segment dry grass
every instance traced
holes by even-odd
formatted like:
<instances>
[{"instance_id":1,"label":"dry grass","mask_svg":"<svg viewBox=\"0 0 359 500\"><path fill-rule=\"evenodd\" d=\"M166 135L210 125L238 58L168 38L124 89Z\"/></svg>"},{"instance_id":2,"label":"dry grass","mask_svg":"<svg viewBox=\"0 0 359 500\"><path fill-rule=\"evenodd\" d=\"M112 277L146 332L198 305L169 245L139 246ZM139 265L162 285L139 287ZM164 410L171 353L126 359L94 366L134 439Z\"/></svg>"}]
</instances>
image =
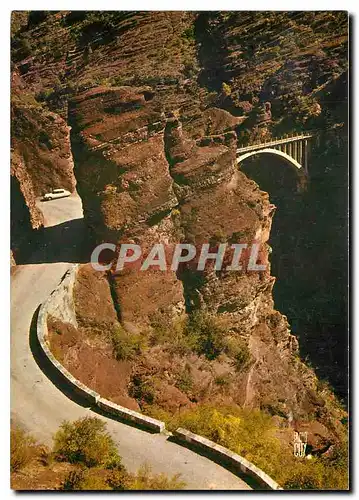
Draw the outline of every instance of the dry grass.
<instances>
[{"instance_id":1,"label":"dry grass","mask_svg":"<svg viewBox=\"0 0 359 500\"><path fill-rule=\"evenodd\" d=\"M26 467L37 458L41 457L41 449L34 438L18 425L14 424L11 428L10 451L10 464L11 472L16 472Z\"/></svg>"}]
</instances>

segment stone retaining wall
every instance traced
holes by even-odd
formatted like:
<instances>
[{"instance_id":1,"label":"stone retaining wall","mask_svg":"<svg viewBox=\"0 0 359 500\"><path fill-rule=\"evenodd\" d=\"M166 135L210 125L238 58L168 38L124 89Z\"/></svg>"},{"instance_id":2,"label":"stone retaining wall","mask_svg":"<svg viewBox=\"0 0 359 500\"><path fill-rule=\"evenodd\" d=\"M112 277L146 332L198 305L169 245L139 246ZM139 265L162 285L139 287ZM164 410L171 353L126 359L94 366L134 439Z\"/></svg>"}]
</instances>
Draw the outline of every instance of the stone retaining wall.
<instances>
[{"instance_id":1,"label":"stone retaining wall","mask_svg":"<svg viewBox=\"0 0 359 500\"><path fill-rule=\"evenodd\" d=\"M47 359L58 374L61 380L67 381L71 386L75 393L91 403L96 405L100 395L86 386L70 374L66 369L53 355L50 350L48 342L48 336L47 319L49 314L61 320L69 322L73 324L73 314L72 291L76 275L77 267L75 264L66 272L57 288L51 294L47 300L41 305L38 316L37 323L37 337L41 350Z\"/></svg>"},{"instance_id":2,"label":"stone retaining wall","mask_svg":"<svg viewBox=\"0 0 359 500\"><path fill-rule=\"evenodd\" d=\"M97 406L106 412L113 415L140 425L150 429L150 430L161 433L165 430L165 423L161 421L148 417L137 412L118 405L101 397L97 402Z\"/></svg>"},{"instance_id":3,"label":"stone retaining wall","mask_svg":"<svg viewBox=\"0 0 359 500\"><path fill-rule=\"evenodd\" d=\"M281 490L282 488L264 472L243 457L228 449L205 438L182 428L178 428L174 433L174 436L181 441L190 444L207 453L215 457L220 461L230 465L239 471L251 477L267 489L274 490Z\"/></svg>"}]
</instances>

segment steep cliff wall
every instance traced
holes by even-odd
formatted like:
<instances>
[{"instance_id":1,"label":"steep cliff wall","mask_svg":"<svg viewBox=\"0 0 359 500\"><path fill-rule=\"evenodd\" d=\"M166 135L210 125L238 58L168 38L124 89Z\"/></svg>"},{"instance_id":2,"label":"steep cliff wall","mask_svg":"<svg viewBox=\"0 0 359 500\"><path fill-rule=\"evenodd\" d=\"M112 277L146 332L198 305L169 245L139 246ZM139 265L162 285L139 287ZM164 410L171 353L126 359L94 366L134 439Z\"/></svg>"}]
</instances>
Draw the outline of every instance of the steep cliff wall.
<instances>
[{"instance_id":1,"label":"steep cliff wall","mask_svg":"<svg viewBox=\"0 0 359 500\"><path fill-rule=\"evenodd\" d=\"M41 212L36 208L35 199L55 188L62 187L73 193L76 183L73 171L73 165L70 141L70 129L62 117L52 112L35 99L34 95L26 86L17 68L12 73L11 124L11 143L12 157L11 161L12 191L12 235L11 244L16 258L16 254L23 245L25 239L29 242L33 239L32 230L37 229L43 224L43 218Z\"/></svg>"},{"instance_id":2,"label":"steep cliff wall","mask_svg":"<svg viewBox=\"0 0 359 500\"><path fill-rule=\"evenodd\" d=\"M25 87L18 72L14 71L12 78L12 107L11 111L12 131L12 148L21 161L32 184L33 193L36 198L53 188L62 187L71 191L75 190L75 179L73 173L73 164L71 150L69 128L66 122L58 115L43 107Z\"/></svg>"},{"instance_id":3,"label":"steep cliff wall","mask_svg":"<svg viewBox=\"0 0 359 500\"><path fill-rule=\"evenodd\" d=\"M35 201L35 195L31 178L30 178L22 159L14 150L11 157L11 205L10 209L11 217L11 241L12 265L15 265L18 257L31 239L34 231L43 225L43 216L36 206Z\"/></svg>"},{"instance_id":4,"label":"steep cliff wall","mask_svg":"<svg viewBox=\"0 0 359 500\"><path fill-rule=\"evenodd\" d=\"M261 263L268 263L269 249L267 245L275 207L270 203L267 193L263 192L237 168L235 159L236 135L234 131L213 130L213 135L192 139L175 115L166 117L158 110L154 111L152 100L146 100L140 88L119 87L108 90L100 88L82 93L70 104L77 182L84 205L85 215L92 223L98 241L129 242L140 244L145 253L155 243L165 243L169 249L180 240L198 245L210 241L214 246L223 241L251 244L255 240L261 244ZM291 333L287 320L273 307L272 290L275 279L270 274L270 269L260 272L215 271L212 265L199 273L190 264L178 272L157 270L141 271L136 268L129 268L113 275L111 280L121 316L122 324L128 332L145 332L153 327L153 318L156 313L181 318L185 310L191 314L199 310L215 315L226 323L226 342L245 344L249 349L251 362L242 367L236 400L241 404L265 408L284 417L306 418L319 412L326 423L339 417L341 411L327 411L323 397L319 395L316 376L298 358L298 342ZM152 369L147 353L136 369L137 375L146 378ZM165 408L169 401L164 395L171 385L165 390L162 381L159 389ZM216 109L216 116L223 115L221 122L226 120L227 112ZM190 402L181 396L182 406ZM172 392L173 404L179 396ZM166 366L166 355L160 365Z\"/></svg>"}]
</instances>

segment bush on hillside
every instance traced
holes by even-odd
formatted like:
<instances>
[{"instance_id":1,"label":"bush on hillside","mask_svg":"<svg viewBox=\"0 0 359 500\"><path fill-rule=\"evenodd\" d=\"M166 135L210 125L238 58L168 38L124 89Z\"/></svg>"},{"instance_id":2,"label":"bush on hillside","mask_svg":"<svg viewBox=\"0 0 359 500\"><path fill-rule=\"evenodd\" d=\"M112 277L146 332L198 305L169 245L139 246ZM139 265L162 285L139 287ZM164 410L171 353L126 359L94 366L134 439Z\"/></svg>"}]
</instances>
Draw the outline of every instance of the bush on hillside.
<instances>
[{"instance_id":1,"label":"bush on hillside","mask_svg":"<svg viewBox=\"0 0 359 500\"><path fill-rule=\"evenodd\" d=\"M226 350L227 355L233 359L233 365L238 372L244 371L247 367L248 368L252 361L251 353L249 348L247 344L242 340L235 338L230 338L226 340L225 352Z\"/></svg>"},{"instance_id":2,"label":"bush on hillside","mask_svg":"<svg viewBox=\"0 0 359 500\"><path fill-rule=\"evenodd\" d=\"M112 330L111 337L114 355L117 360L124 360L124 361L133 359L143 351L146 347L146 341L144 337L139 334L135 334L126 332L120 325Z\"/></svg>"},{"instance_id":3,"label":"bush on hillside","mask_svg":"<svg viewBox=\"0 0 359 500\"><path fill-rule=\"evenodd\" d=\"M80 469L72 471L66 476L61 488L64 491L96 491L113 490L117 491L138 490L182 490L185 486L185 482L181 481L179 473L169 477L164 474L153 474L149 465L144 465L134 474L129 474L125 469L120 468L105 472L99 468L93 469Z\"/></svg>"},{"instance_id":4,"label":"bush on hillside","mask_svg":"<svg viewBox=\"0 0 359 500\"><path fill-rule=\"evenodd\" d=\"M73 463L78 463L86 465L88 467L102 466L106 468L111 468L120 466L121 460L114 442L110 435L105 430L106 424L100 419L93 417L85 417L73 422L64 421L57 432L54 437L54 454L56 459Z\"/></svg>"},{"instance_id":5,"label":"bush on hillside","mask_svg":"<svg viewBox=\"0 0 359 500\"><path fill-rule=\"evenodd\" d=\"M129 387L129 395L137 400L140 405L146 404L151 405L155 402L156 388L153 379L145 378L138 374L135 374L132 378Z\"/></svg>"},{"instance_id":6,"label":"bush on hillside","mask_svg":"<svg viewBox=\"0 0 359 500\"><path fill-rule=\"evenodd\" d=\"M198 354L203 354L210 360L215 359L224 350L226 330L221 321L213 315L200 311L194 313L189 317L185 332L185 335L190 338L196 338L196 342L193 342L194 348Z\"/></svg>"}]
</instances>

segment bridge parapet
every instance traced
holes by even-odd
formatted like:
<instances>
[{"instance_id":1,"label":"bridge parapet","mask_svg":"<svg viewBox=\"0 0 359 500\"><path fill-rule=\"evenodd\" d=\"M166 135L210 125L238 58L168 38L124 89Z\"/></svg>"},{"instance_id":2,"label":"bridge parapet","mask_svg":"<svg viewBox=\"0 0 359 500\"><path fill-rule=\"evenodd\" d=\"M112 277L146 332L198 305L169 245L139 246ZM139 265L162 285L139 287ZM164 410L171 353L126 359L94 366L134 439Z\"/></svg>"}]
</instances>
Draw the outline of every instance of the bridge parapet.
<instances>
[{"instance_id":1,"label":"bridge parapet","mask_svg":"<svg viewBox=\"0 0 359 500\"><path fill-rule=\"evenodd\" d=\"M293 142L297 142L303 140L312 138L314 134L310 133L304 134L275 139L267 140L253 144L241 147L237 149L237 154L252 151L259 149L264 149L269 148L275 146Z\"/></svg>"}]
</instances>

